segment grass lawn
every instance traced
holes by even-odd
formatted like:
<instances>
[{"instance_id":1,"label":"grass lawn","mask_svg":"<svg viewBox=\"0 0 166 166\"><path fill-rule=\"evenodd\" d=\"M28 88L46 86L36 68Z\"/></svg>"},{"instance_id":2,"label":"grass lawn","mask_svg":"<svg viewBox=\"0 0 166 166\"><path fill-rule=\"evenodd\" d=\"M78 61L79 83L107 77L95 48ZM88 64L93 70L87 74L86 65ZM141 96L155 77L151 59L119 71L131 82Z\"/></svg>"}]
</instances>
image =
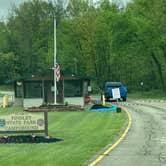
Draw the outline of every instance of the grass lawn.
<instances>
[{"instance_id":1,"label":"grass lawn","mask_svg":"<svg viewBox=\"0 0 166 166\"><path fill-rule=\"evenodd\" d=\"M0 92L1 90L4 91L12 91L13 90L13 86L9 85L0 85Z\"/></svg>"},{"instance_id":2,"label":"grass lawn","mask_svg":"<svg viewBox=\"0 0 166 166\"><path fill-rule=\"evenodd\" d=\"M165 99L166 101L166 96L165 92L156 90L152 90L154 91L146 91L148 92L144 91L143 92L139 91L141 92L137 92L129 93L128 96L130 98L143 98L158 99Z\"/></svg>"},{"instance_id":3,"label":"grass lawn","mask_svg":"<svg viewBox=\"0 0 166 166\"><path fill-rule=\"evenodd\" d=\"M5 96L4 95L4 93L2 92L1 91L5 91L5 92L8 91L13 91L13 87L9 85L0 85L0 96L1 97Z\"/></svg>"},{"instance_id":4,"label":"grass lawn","mask_svg":"<svg viewBox=\"0 0 166 166\"><path fill-rule=\"evenodd\" d=\"M122 113L110 112L105 113L83 112L49 112L49 134L56 138L63 139L63 141L52 143L40 143L32 144L28 143L14 144L0 144L0 151L1 149L0 158L0 165L3 166L65 166L79 166L87 161L94 155L107 145L113 141L113 140L118 134L122 128L125 122L126 115L123 110ZM12 112L18 111L18 109L0 109L0 115Z\"/></svg>"},{"instance_id":5,"label":"grass lawn","mask_svg":"<svg viewBox=\"0 0 166 166\"><path fill-rule=\"evenodd\" d=\"M5 95L1 93L0 92L0 97L3 97Z\"/></svg>"}]
</instances>

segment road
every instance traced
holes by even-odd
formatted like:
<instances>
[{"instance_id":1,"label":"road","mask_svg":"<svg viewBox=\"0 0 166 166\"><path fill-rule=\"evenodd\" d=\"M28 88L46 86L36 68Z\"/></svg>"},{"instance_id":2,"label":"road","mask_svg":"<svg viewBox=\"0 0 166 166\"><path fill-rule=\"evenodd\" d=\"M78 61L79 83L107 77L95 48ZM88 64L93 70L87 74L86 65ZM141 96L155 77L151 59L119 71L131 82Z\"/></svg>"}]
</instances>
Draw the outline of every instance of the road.
<instances>
[{"instance_id":1,"label":"road","mask_svg":"<svg viewBox=\"0 0 166 166\"><path fill-rule=\"evenodd\" d=\"M132 124L131 128L126 137L109 155L105 156L103 160L98 163L97 166L166 166L166 102L156 101L131 100L125 103L120 103L128 109L132 116Z\"/></svg>"}]
</instances>

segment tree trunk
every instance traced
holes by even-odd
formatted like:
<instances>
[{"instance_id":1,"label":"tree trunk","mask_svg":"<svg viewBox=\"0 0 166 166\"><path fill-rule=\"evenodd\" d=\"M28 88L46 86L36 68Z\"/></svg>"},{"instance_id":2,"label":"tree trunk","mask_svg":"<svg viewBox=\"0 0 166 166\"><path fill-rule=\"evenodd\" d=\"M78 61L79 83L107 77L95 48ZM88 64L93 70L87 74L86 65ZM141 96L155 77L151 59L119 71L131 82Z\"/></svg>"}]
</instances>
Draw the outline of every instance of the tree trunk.
<instances>
[{"instance_id":1,"label":"tree trunk","mask_svg":"<svg viewBox=\"0 0 166 166\"><path fill-rule=\"evenodd\" d=\"M166 60L166 50L164 46L160 46L160 47L162 50L164 57L165 62Z\"/></svg>"},{"instance_id":2,"label":"tree trunk","mask_svg":"<svg viewBox=\"0 0 166 166\"><path fill-rule=\"evenodd\" d=\"M161 84L163 91L165 91L165 84L163 76L162 69L161 65L159 61L155 55L156 54L152 53L151 56L157 68L158 73L160 78Z\"/></svg>"}]
</instances>

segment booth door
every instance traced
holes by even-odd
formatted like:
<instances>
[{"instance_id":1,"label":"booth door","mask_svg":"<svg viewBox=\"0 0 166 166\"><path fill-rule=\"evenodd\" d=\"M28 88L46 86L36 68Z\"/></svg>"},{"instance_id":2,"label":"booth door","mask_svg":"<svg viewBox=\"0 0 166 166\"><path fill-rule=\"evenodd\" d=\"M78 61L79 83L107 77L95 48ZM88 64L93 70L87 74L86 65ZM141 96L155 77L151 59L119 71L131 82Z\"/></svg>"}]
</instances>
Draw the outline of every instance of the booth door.
<instances>
[{"instance_id":1,"label":"booth door","mask_svg":"<svg viewBox=\"0 0 166 166\"><path fill-rule=\"evenodd\" d=\"M59 80L61 81L57 82L57 103L64 103L64 84L63 80Z\"/></svg>"},{"instance_id":2,"label":"booth door","mask_svg":"<svg viewBox=\"0 0 166 166\"><path fill-rule=\"evenodd\" d=\"M54 85L53 81L45 81L44 84L44 92L45 96L44 94L44 99L45 103L54 103ZM64 99L63 85L63 81L59 80L61 81L57 82L57 103L63 103Z\"/></svg>"},{"instance_id":3,"label":"booth door","mask_svg":"<svg viewBox=\"0 0 166 166\"><path fill-rule=\"evenodd\" d=\"M54 94L52 90L52 81L44 81L44 99L45 103L53 103L54 101Z\"/></svg>"}]
</instances>

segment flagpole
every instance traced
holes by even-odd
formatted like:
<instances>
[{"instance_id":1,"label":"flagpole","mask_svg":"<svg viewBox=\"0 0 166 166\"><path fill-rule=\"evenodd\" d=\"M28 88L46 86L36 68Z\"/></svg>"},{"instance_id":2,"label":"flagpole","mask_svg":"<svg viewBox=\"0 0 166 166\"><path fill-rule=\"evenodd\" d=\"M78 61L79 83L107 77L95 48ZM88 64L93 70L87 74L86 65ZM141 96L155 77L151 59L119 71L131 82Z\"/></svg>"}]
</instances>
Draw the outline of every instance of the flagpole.
<instances>
[{"instance_id":1,"label":"flagpole","mask_svg":"<svg viewBox=\"0 0 166 166\"><path fill-rule=\"evenodd\" d=\"M57 104L57 97L56 99L57 95L57 91L56 78L56 18L54 15L54 104Z\"/></svg>"},{"instance_id":2,"label":"flagpole","mask_svg":"<svg viewBox=\"0 0 166 166\"><path fill-rule=\"evenodd\" d=\"M57 53L56 46L56 15L54 15L54 104L57 104L57 97L56 99L57 95L57 87L56 80L57 82L56 67L56 57ZM63 10L66 10L67 6L68 6L69 0L64 0L60 1L64 3L60 4L63 6L61 6ZM54 1L55 3L55 0Z\"/></svg>"}]
</instances>

